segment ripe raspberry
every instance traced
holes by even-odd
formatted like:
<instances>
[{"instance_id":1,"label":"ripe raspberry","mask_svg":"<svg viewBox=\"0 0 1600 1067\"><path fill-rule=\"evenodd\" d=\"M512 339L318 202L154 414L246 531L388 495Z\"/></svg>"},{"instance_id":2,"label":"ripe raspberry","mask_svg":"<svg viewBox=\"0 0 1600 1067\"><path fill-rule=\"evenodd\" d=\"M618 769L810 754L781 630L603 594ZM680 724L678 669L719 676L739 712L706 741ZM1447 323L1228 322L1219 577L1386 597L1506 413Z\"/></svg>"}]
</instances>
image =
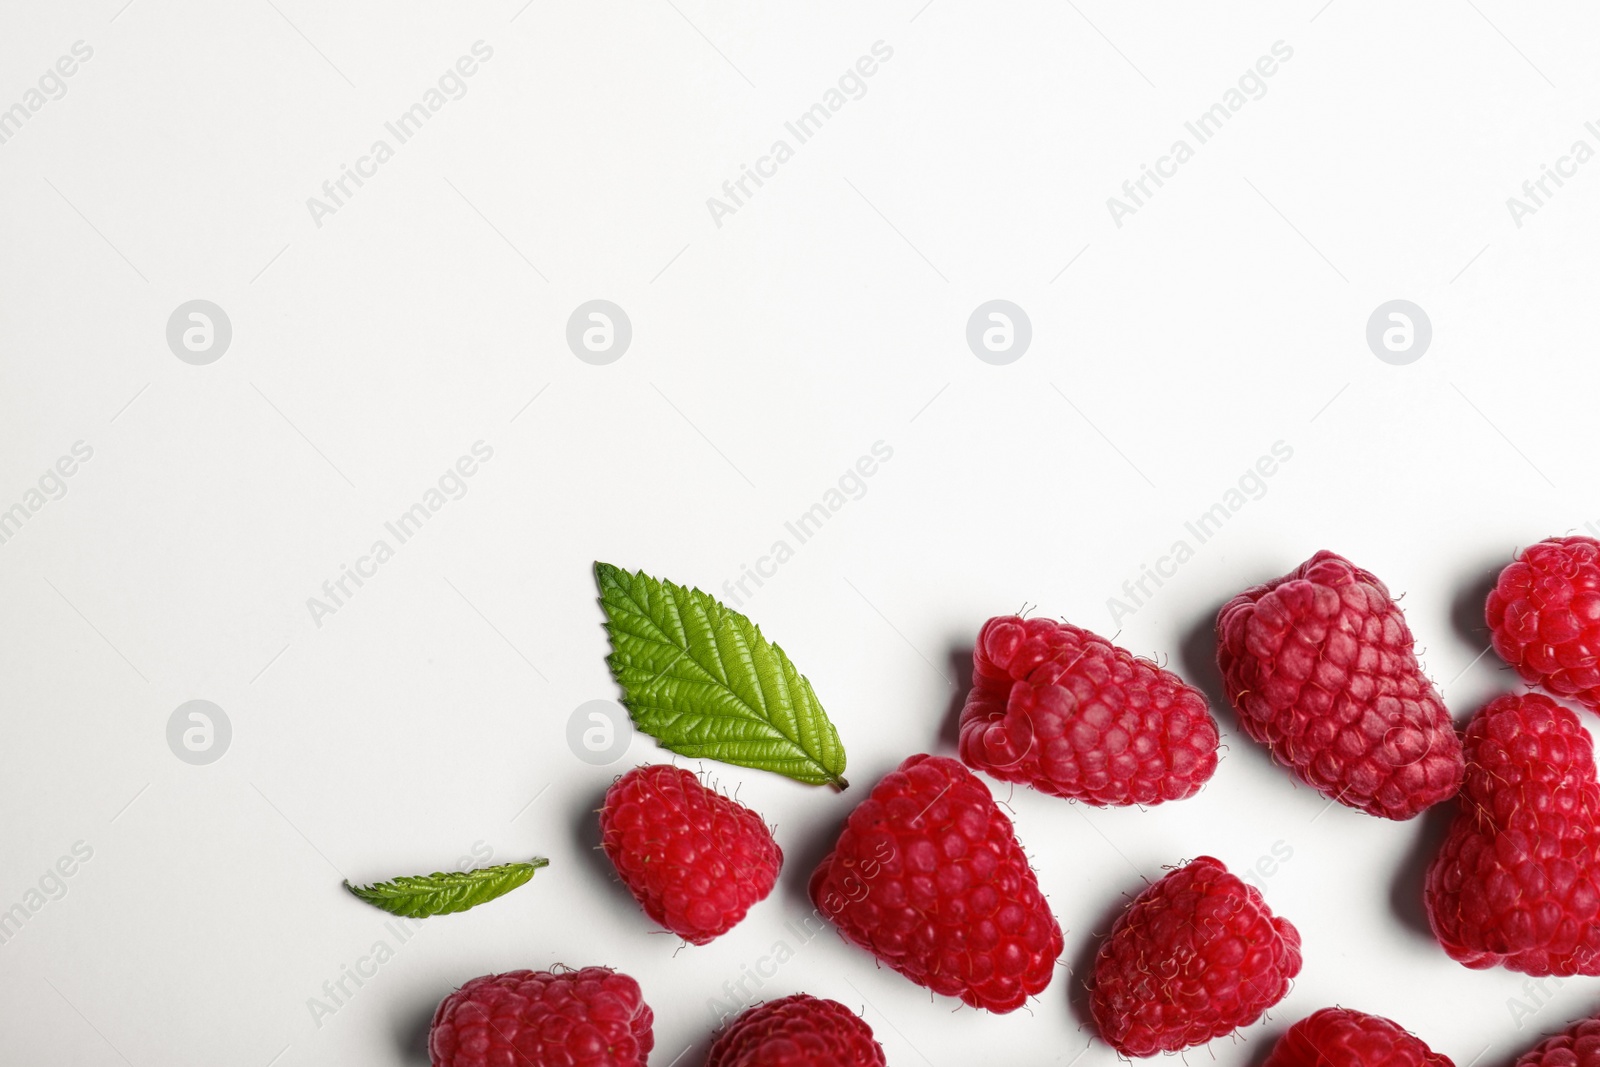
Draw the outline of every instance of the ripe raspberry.
<instances>
[{"instance_id":1,"label":"ripe raspberry","mask_svg":"<svg viewBox=\"0 0 1600 1067\"><path fill-rule=\"evenodd\" d=\"M974 653L974 683L960 718L960 752L963 762L1004 781L1025 783L1047 794L1102 805L1151 805L1194 795L1217 769L1218 732L1202 693L1171 673L1071 624L1009 616L989 619L981 630Z\"/></svg>"},{"instance_id":2,"label":"ripe raspberry","mask_svg":"<svg viewBox=\"0 0 1600 1067\"><path fill-rule=\"evenodd\" d=\"M1008 819L999 809L985 785L960 763L948 758L914 754L881 780L849 817L834 850L822 861L810 880L810 898L846 937L919 985L996 1013L1012 1012L1048 986L1064 940Z\"/></svg>"},{"instance_id":3,"label":"ripe raspberry","mask_svg":"<svg viewBox=\"0 0 1600 1067\"><path fill-rule=\"evenodd\" d=\"M1576 1023L1562 1033L1548 1038L1517 1059L1512 1067L1600 1067L1600 1015Z\"/></svg>"},{"instance_id":4,"label":"ripe raspberry","mask_svg":"<svg viewBox=\"0 0 1600 1067\"><path fill-rule=\"evenodd\" d=\"M869 1026L848 1008L835 1001L799 994L756 1006L740 1015L713 1043L706 1067L885 1067L885 1057Z\"/></svg>"},{"instance_id":5,"label":"ripe raspberry","mask_svg":"<svg viewBox=\"0 0 1600 1067\"><path fill-rule=\"evenodd\" d=\"M1103 1038L1125 1056L1145 1056L1193 1047L1252 1023L1288 993L1290 982L1301 970L1300 935L1291 922L1273 916L1259 893L1232 874L1217 859L1201 856L1146 888L1117 919L1098 954L1090 987L1092 1014Z\"/></svg>"},{"instance_id":6,"label":"ripe raspberry","mask_svg":"<svg viewBox=\"0 0 1600 1067\"><path fill-rule=\"evenodd\" d=\"M1240 726L1250 737L1268 746L1275 758L1324 795L1369 814L1405 821L1457 792L1463 772L1460 742L1445 706L1423 674L1414 654L1414 640L1401 612L1381 580L1325 549L1285 576L1240 593L1220 611L1217 622L1218 658L1229 698L1239 712Z\"/></svg>"},{"instance_id":7,"label":"ripe raspberry","mask_svg":"<svg viewBox=\"0 0 1600 1067\"><path fill-rule=\"evenodd\" d=\"M1570 698L1592 710L1600 710L1600 541L1584 536L1547 539L1530 547L1502 571L1486 602L1486 617L1496 652L1528 682L1559 696Z\"/></svg>"},{"instance_id":8,"label":"ripe raspberry","mask_svg":"<svg viewBox=\"0 0 1600 1067\"><path fill-rule=\"evenodd\" d=\"M1294 1024L1278 1042L1261 1067L1455 1067L1449 1058L1434 1052L1423 1042L1389 1019L1342 1008L1325 1008Z\"/></svg>"},{"instance_id":9,"label":"ripe raspberry","mask_svg":"<svg viewBox=\"0 0 1600 1067\"><path fill-rule=\"evenodd\" d=\"M474 978L440 1002L430 1029L429 1044L432 1067L502 1067L513 1064L561 1064L570 1067L644 1067L653 1046L653 1015L633 978L601 966L557 973L523 970Z\"/></svg>"},{"instance_id":10,"label":"ripe raspberry","mask_svg":"<svg viewBox=\"0 0 1600 1067\"><path fill-rule=\"evenodd\" d=\"M1461 808L1425 880L1425 901L1434 935L1452 958L1475 970L1499 965L1534 976L1600 975L1600 791L1592 742L1575 713L1539 693L1496 697L1466 730L1466 775Z\"/></svg>"},{"instance_id":11,"label":"ripe raspberry","mask_svg":"<svg viewBox=\"0 0 1600 1067\"><path fill-rule=\"evenodd\" d=\"M603 847L622 879L650 917L692 944L704 945L741 922L750 907L772 891L782 865L782 853L767 826L754 811L702 785L693 773L668 765L648 765L635 768L616 781L608 791L600 813Z\"/></svg>"}]
</instances>

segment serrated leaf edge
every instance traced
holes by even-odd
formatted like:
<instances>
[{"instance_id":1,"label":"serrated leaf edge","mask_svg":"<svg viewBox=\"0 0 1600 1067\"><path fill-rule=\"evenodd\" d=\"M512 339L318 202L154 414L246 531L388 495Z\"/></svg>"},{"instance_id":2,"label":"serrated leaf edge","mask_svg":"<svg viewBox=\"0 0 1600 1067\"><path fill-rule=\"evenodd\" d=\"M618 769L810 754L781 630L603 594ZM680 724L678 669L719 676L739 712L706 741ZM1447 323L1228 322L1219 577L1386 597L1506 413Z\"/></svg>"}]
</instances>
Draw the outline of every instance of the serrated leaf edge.
<instances>
[{"instance_id":1,"label":"serrated leaf edge","mask_svg":"<svg viewBox=\"0 0 1600 1067\"><path fill-rule=\"evenodd\" d=\"M836 757L843 763L846 753L838 732L807 679L778 644L766 638L758 623L695 586L686 587L666 579L596 561L595 567L606 631L613 650L605 659L623 693L622 702L634 716L636 725L668 749L691 758L706 758L779 773L806 784L829 784L842 791L849 782L826 765ZM639 722L640 715L655 708L639 708L649 688L685 657L732 697L745 714L735 716L713 709L700 712L706 718L744 718L769 728L802 756L769 758L760 763L734 759L707 750L728 742L669 744ZM775 678L791 708L787 723L755 707L728 680L727 659L717 635L730 633L753 663L752 648L764 648L775 662ZM660 637L631 634L627 636L659 643L675 651L670 661L642 684L625 682L616 639L618 629L607 601L607 591L615 591L632 609L629 614L646 622ZM636 597L633 583L641 578L662 588L672 603L671 615L681 623L687 603L706 616L710 643L718 658L715 673L689 653L687 633L673 634L661 629L648 606ZM819 728L809 733L804 727L807 717ZM782 769L795 764L805 772ZM766 689L760 694L764 704L769 700ZM811 713L803 717L802 707ZM816 748L816 757L807 748Z\"/></svg>"},{"instance_id":2,"label":"serrated leaf edge","mask_svg":"<svg viewBox=\"0 0 1600 1067\"><path fill-rule=\"evenodd\" d=\"M342 885L357 899L386 912L404 917L419 918L462 912L499 898L531 880L537 871L549 865L548 859L536 857L530 860L501 864L464 871L434 872L428 875L409 875L357 886L346 879ZM445 906L414 911L387 905L409 901L425 901L430 897L445 897ZM474 900L475 888L488 894Z\"/></svg>"}]
</instances>

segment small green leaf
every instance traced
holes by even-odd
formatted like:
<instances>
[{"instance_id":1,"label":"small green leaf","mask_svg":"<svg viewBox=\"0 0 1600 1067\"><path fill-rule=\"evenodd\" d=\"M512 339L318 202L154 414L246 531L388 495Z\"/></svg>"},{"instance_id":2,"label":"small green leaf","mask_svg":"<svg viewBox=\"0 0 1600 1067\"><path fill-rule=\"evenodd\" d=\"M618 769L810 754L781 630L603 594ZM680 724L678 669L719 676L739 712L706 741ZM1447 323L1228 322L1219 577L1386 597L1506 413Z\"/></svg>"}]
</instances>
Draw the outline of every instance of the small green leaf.
<instances>
[{"instance_id":1,"label":"small green leaf","mask_svg":"<svg viewBox=\"0 0 1600 1067\"><path fill-rule=\"evenodd\" d=\"M466 871L440 872L425 876L403 876L391 880L358 887L347 881L343 884L353 895L382 910L401 916L418 918L464 911L497 898L528 882L537 870L548 865L548 859L536 858L526 863L509 863Z\"/></svg>"},{"instance_id":2,"label":"small green leaf","mask_svg":"<svg viewBox=\"0 0 1600 1067\"><path fill-rule=\"evenodd\" d=\"M809 684L779 647L769 642L752 621L703 592L596 562L596 574L613 650L607 660L636 726L670 750L691 758L710 758L737 765L773 771L806 783L845 787L846 754L837 733Z\"/></svg>"}]
</instances>

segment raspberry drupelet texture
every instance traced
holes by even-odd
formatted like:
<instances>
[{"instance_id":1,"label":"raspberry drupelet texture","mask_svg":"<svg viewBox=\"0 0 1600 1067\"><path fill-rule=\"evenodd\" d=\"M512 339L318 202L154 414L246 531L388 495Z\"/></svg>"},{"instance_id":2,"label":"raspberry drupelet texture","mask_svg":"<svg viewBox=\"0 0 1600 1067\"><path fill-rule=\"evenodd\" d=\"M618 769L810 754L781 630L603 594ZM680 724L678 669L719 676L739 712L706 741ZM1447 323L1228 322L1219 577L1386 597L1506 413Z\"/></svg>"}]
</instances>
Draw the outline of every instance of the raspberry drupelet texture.
<instances>
[{"instance_id":1,"label":"raspberry drupelet texture","mask_svg":"<svg viewBox=\"0 0 1600 1067\"><path fill-rule=\"evenodd\" d=\"M799 994L758 1005L743 1013L714 1040L706 1067L887 1067L884 1055L869 1026L846 1006L835 1001Z\"/></svg>"},{"instance_id":2,"label":"raspberry drupelet texture","mask_svg":"<svg viewBox=\"0 0 1600 1067\"><path fill-rule=\"evenodd\" d=\"M955 759L914 754L881 780L849 817L834 850L821 863L810 880L811 899L845 936L912 981L973 1006L999 1013L1014 1011L1049 985L1064 938L1008 819L994 801L987 787Z\"/></svg>"},{"instance_id":3,"label":"raspberry drupelet texture","mask_svg":"<svg viewBox=\"0 0 1600 1067\"><path fill-rule=\"evenodd\" d=\"M1496 697L1466 729L1466 776L1460 810L1425 880L1425 902L1434 935L1452 958L1475 970L1499 965L1534 976L1600 975L1600 796L1592 741L1575 713L1539 693Z\"/></svg>"},{"instance_id":4,"label":"raspberry drupelet texture","mask_svg":"<svg viewBox=\"0 0 1600 1067\"><path fill-rule=\"evenodd\" d=\"M624 882L651 918L692 944L704 945L733 927L774 888L782 863L782 853L765 823L754 811L703 785L693 773L668 765L645 765L630 771L612 784L601 810L602 847Z\"/></svg>"},{"instance_id":5,"label":"raspberry drupelet texture","mask_svg":"<svg viewBox=\"0 0 1600 1067\"><path fill-rule=\"evenodd\" d=\"M1289 921L1273 916L1258 892L1230 873L1220 861L1203 855L1146 888L1119 916L1098 953L1090 986L1092 1015L1103 1039L1126 1056L1147 1056L1196 1046L1252 1023L1286 995L1301 967L1300 934Z\"/></svg>"},{"instance_id":6,"label":"raspberry drupelet texture","mask_svg":"<svg viewBox=\"0 0 1600 1067\"><path fill-rule=\"evenodd\" d=\"M960 718L960 756L966 764L1002 780L1027 784L1047 794L1102 805L1151 805L1192 796L1210 779L1217 767L1218 730L1202 693L1175 675L1080 627L1048 620L1004 616L987 620L974 647L974 681Z\"/></svg>"},{"instance_id":7,"label":"raspberry drupelet texture","mask_svg":"<svg viewBox=\"0 0 1600 1067\"><path fill-rule=\"evenodd\" d=\"M1563 1032L1545 1039L1515 1061L1514 1067L1600 1067L1600 1016L1577 1022Z\"/></svg>"},{"instance_id":8,"label":"raspberry drupelet texture","mask_svg":"<svg viewBox=\"0 0 1600 1067\"><path fill-rule=\"evenodd\" d=\"M1389 1019L1343 1008L1325 1008L1294 1024L1277 1043L1261 1067L1455 1067L1449 1058L1434 1052L1422 1041Z\"/></svg>"},{"instance_id":9,"label":"raspberry drupelet texture","mask_svg":"<svg viewBox=\"0 0 1600 1067\"><path fill-rule=\"evenodd\" d=\"M1380 580L1336 554L1322 550L1289 574L1239 594L1220 611L1217 622L1218 658L1229 699L1239 712L1240 727L1301 779L1326 796L1371 815L1405 821L1456 793L1463 773L1460 742L1444 704L1422 672L1414 653L1414 640L1401 611Z\"/></svg>"},{"instance_id":10,"label":"raspberry drupelet texture","mask_svg":"<svg viewBox=\"0 0 1600 1067\"><path fill-rule=\"evenodd\" d=\"M1529 683L1575 701L1592 710L1600 710L1600 542L1584 535L1549 539L1531 546L1501 572L1487 599L1485 613L1496 652Z\"/></svg>"},{"instance_id":11,"label":"raspberry drupelet texture","mask_svg":"<svg viewBox=\"0 0 1600 1067\"><path fill-rule=\"evenodd\" d=\"M432 1067L507 1067L514 1064L557 1065L564 1067L645 1067L653 1042L653 1016L635 980L605 967L588 967L577 971L541 972L523 970L474 978L445 998L436 1010L430 1031L429 1046Z\"/></svg>"}]
</instances>

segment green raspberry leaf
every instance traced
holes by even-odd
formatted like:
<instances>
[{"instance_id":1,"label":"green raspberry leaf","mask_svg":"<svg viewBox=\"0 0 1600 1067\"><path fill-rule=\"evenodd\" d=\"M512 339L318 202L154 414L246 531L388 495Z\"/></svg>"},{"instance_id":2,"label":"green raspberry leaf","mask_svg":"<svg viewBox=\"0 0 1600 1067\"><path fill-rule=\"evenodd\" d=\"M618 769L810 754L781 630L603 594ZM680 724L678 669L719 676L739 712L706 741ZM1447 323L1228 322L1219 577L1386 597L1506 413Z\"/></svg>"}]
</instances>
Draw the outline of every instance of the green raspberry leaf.
<instances>
[{"instance_id":1,"label":"green raspberry leaf","mask_svg":"<svg viewBox=\"0 0 1600 1067\"><path fill-rule=\"evenodd\" d=\"M805 677L801 675L780 647L768 641L752 621L703 592L596 562L596 574L613 650L607 660L636 726L676 753L779 773L808 784L829 784L843 790L846 755L837 733Z\"/></svg>"},{"instance_id":2,"label":"green raspberry leaf","mask_svg":"<svg viewBox=\"0 0 1600 1067\"><path fill-rule=\"evenodd\" d=\"M548 865L548 859L536 858L526 863L509 863L466 871L440 872L424 876L403 876L391 880L358 887L347 881L343 884L353 895L383 910L399 916L418 918L464 911L497 898L528 882L537 870Z\"/></svg>"}]
</instances>

